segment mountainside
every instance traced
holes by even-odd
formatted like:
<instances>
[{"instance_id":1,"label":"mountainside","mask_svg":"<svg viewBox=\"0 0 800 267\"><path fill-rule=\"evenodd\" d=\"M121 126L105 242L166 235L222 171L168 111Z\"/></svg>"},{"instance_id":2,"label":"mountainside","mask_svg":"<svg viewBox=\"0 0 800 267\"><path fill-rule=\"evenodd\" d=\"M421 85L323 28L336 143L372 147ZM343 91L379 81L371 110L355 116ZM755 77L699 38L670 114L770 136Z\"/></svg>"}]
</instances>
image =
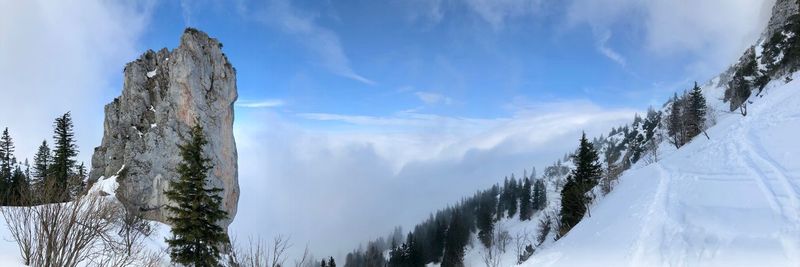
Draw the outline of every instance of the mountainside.
<instances>
[{"instance_id":1,"label":"mountainside","mask_svg":"<svg viewBox=\"0 0 800 267\"><path fill-rule=\"evenodd\" d=\"M547 184L547 202L544 208L535 209L530 219L506 214L502 207L506 190L520 195L518 187L506 185L479 192L451 208L438 211L435 216L416 226L401 245L396 235L386 239L400 247L383 254L391 266L418 266L418 261L430 266L453 266L447 260L447 247L441 252L455 220L468 225L467 242L463 243L463 262L465 266L511 266L519 263L523 266L674 266L783 266L800 264L800 163L793 162L800 148L790 137L800 129L800 85L797 81L800 63L800 0L777 0L771 18L759 41L745 51L742 57L726 71L702 87L676 94L659 109L650 109L644 118L637 116L630 125L614 128L608 135L594 138L591 145L598 151L603 170L598 185L587 193L588 211L579 223L559 238L557 233L562 207L561 191L572 164L557 167L567 169L556 174L522 179L541 180ZM366 266L382 260L375 248L389 249L382 238L369 243L367 252L356 250L348 256L347 266ZM490 203L496 196L498 218L481 229L483 202ZM707 110L694 114L697 103L705 103Z\"/></svg>"},{"instance_id":2,"label":"mountainside","mask_svg":"<svg viewBox=\"0 0 800 267\"><path fill-rule=\"evenodd\" d=\"M213 167L208 177L211 185L222 189L222 207L228 214L228 219L221 222L227 227L235 217L239 195L237 153L233 132L234 109L233 105L237 98L236 78L235 71L221 50L222 44L202 32L190 28L185 31L177 48L171 51L165 48L157 52L147 51L138 59L127 64L124 70L124 84L121 96L105 106L104 134L101 145L94 150L89 181L93 182L102 177L111 177L119 172L117 198L131 211L141 213L145 218L167 223L164 207L168 201L164 193L170 180L178 178L176 168L181 159L177 148L189 136L190 126L200 123L209 141L205 153L211 160Z\"/></svg>"},{"instance_id":3,"label":"mountainside","mask_svg":"<svg viewBox=\"0 0 800 267\"><path fill-rule=\"evenodd\" d=\"M710 139L698 138L671 154L664 155L660 161L626 173L614 191L592 208L591 214L551 247L542 250L522 266L607 266L628 264L633 266L796 266L800 263L800 163L796 160L800 154L800 144L793 138L800 129L800 82L795 81L785 84L781 81L776 81L767 86L763 97L753 103L746 118L734 113L723 116L715 127L708 130Z\"/></svg>"},{"instance_id":4,"label":"mountainside","mask_svg":"<svg viewBox=\"0 0 800 267\"><path fill-rule=\"evenodd\" d=\"M797 266L800 262L800 164L796 160L800 147L793 137L800 128L800 88L798 66L797 39L800 5L797 0L779 0L774 7L772 17L759 42L747 50L737 63L703 88L712 110L717 111L714 120L718 123L706 130L709 138L698 136L676 151L663 141L660 158L657 162L641 163L624 173L614 191L593 206L590 213L565 236L549 246L544 246L528 261L520 266L606 266L619 265L642 266Z\"/></svg>"}]
</instances>

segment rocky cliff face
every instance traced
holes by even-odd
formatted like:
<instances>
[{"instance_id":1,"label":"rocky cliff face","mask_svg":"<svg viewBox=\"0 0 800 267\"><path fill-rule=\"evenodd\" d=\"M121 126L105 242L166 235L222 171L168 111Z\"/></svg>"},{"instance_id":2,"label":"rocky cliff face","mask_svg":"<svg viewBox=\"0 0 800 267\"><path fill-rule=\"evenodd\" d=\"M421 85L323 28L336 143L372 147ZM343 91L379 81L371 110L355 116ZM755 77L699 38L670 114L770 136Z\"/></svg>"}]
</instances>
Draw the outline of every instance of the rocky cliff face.
<instances>
[{"instance_id":1,"label":"rocky cliff face","mask_svg":"<svg viewBox=\"0 0 800 267\"><path fill-rule=\"evenodd\" d=\"M791 16L800 13L800 1L796 0L777 0L773 7L770 19L766 28L761 38L768 38L781 29L785 25Z\"/></svg>"},{"instance_id":2,"label":"rocky cliff face","mask_svg":"<svg viewBox=\"0 0 800 267\"><path fill-rule=\"evenodd\" d=\"M163 193L171 180L177 178L176 167L181 160L178 147L188 136L190 127L198 123L202 125L209 142L205 149L205 155L209 157L214 166L209 175L210 185L222 188L223 208L229 213L229 219L221 223L228 226L236 214L239 192L237 166L237 152L232 130L234 118L233 105L237 98L235 71L221 50L222 44L202 32L188 28L182 36L179 47L169 52L166 48L156 52L150 50L125 66L122 95L105 106L104 134L101 145L94 150L90 178L90 183L102 176L109 177L119 172L118 181L120 185L116 193L121 202L131 211L140 212L145 218L166 223L166 211L163 207L169 202Z\"/></svg>"},{"instance_id":3,"label":"rocky cliff face","mask_svg":"<svg viewBox=\"0 0 800 267\"><path fill-rule=\"evenodd\" d=\"M789 23L792 16L800 13L800 0L777 0L772 8L770 18L766 27L763 31L759 40L742 55L737 63L731 66L725 71L719 75L717 86L723 87L730 83L736 71L744 65L746 59L754 55L757 57L761 55L755 55L755 49L768 40L774 34L781 31L783 27Z\"/></svg>"}]
</instances>

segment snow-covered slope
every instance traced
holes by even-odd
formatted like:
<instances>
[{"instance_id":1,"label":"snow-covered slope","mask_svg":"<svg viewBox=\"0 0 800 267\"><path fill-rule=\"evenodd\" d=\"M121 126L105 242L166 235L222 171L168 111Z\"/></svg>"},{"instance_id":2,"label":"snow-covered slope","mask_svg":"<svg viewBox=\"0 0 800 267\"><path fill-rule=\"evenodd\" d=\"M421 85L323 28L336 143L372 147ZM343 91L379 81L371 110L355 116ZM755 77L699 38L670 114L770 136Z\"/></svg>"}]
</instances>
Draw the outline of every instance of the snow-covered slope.
<instances>
[{"instance_id":1,"label":"snow-covered slope","mask_svg":"<svg viewBox=\"0 0 800 267\"><path fill-rule=\"evenodd\" d=\"M680 149L667 152L656 163L636 167L626 172L615 189L590 210L591 216L584 219L567 235L550 246L540 250L521 266L794 266L800 265L800 142L796 137L800 129L800 75L795 74L793 82L773 81L760 96L753 96L747 117L733 113L719 114L717 125L708 130L710 140L701 135Z\"/></svg>"},{"instance_id":2,"label":"snow-covered slope","mask_svg":"<svg viewBox=\"0 0 800 267\"><path fill-rule=\"evenodd\" d=\"M3 238L0 242L0 266L25 266L22 262L17 243L15 242L6 222L4 217L0 215L0 238ZM152 231L149 236L145 237L142 241L144 251L153 253L165 251L167 247L165 239L170 233L170 226L157 222L151 222L150 226ZM116 175L106 178L101 176L92 186L89 190L89 194L94 194L121 205L118 201L115 194L116 190L119 186ZM161 266L170 266L168 256L164 256L167 258L161 258ZM96 264L85 261L77 265L80 266L95 266ZM14 207L2 207L9 209L17 209ZM125 168L124 164L120 171ZM55 204L46 204L50 206Z\"/></svg>"}]
</instances>

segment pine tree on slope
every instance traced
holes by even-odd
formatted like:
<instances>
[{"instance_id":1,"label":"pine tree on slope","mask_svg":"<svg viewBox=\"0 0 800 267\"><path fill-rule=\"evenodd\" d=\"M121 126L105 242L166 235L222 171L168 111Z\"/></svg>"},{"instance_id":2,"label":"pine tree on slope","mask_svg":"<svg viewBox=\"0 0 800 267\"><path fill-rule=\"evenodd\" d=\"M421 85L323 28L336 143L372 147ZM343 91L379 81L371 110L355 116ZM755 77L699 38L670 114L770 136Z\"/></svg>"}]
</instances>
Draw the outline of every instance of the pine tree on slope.
<instances>
[{"instance_id":1,"label":"pine tree on slope","mask_svg":"<svg viewBox=\"0 0 800 267\"><path fill-rule=\"evenodd\" d=\"M50 173L47 183L52 183L55 192L53 196L48 196L49 200L58 202L70 200L69 181L74 174L74 170L76 162L75 158L78 153L77 146L75 143L72 120L69 112L56 119L54 125L54 142L55 146L53 152L53 162L49 169Z\"/></svg>"},{"instance_id":2,"label":"pine tree on slope","mask_svg":"<svg viewBox=\"0 0 800 267\"><path fill-rule=\"evenodd\" d=\"M543 210L546 206L547 202L546 191L546 187L543 179L538 179L534 182L533 199L532 204L534 209L539 211Z\"/></svg>"},{"instance_id":3,"label":"pine tree on slope","mask_svg":"<svg viewBox=\"0 0 800 267\"><path fill-rule=\"evenodd\" d=\"M496 211L496 216L495 221L499 221L504 218L507 210L506 204L508 196L509 190L509 182L508 177L505 177L503 186L500 191L500 195L498 201Z\"/></svg>"},{"instance_id":4,"label":"pine tree on slope","mask_svg":"<svg viewBox=\"0 0 800 267\"><path fill-rule=\"evenodd\" d=\"M464 223L465 217L460 210L457 209L453 212L447 232L443 258L442 259L441 267L463 267L464 265L463 260L465 252L465 248L469 241L470 232L468 227Z\"/></svg>"},{"instance_id":5,"label":"pine tree on slope","mask_svg":"<svg viewBox=\"0 0 800 267\"><path fill-rule=\"evenodd\" d=\"M587 210L592 199L588 194L598 183L602 171L597 152L592 145L586 138L585 132L580 141L580 146L577 153L573 158L576 167L569 176L562 190L562 208L560 213L561 221L561 229L559 229L559 236L563 236L582 219Z\"/></svg>"},{"instance_id":6,"label":"pine tree on slope","mask_svg":"<svg viewBox=\"0 0 800 267\"><path fill-rule=\"evenodd\" d=\"M512 173L507 190L506 197L506 202L504 205L508 213L507 214L508 218L512 218L516 215L518 206L518 184L513 174Z\"/></svg>"},{"instance_id":7,"label":"pine tree on slope","mask_svg":"<svg viewBox=\"0 0 800 267\"><path fill-rule=\"evenodd\" d=\"M489 248L492 246L492 242L494 238L494 219L497 205L496 200L496 194L497 190L494 186L493 189L488 191L482 192L477 195L479 201L476 213L476 225L478 229L478 238L485 247Z\"/></svg>"},{"instance_id":8,"label":"pine tree on slope","mask_svg":"<svg viewBox=\"0 0 800 267\"><path fill-rule=\"evenodd\" d=\"M706 101L699 86L695 83L694 87L691 91L688 98L688 108L687 112L688 117L687 119L688 133L690 137L694 137L705 131L706 112L707 113Z\"/></svg>"},{"instance_id":9,"label":"pine tree on slope","mask_svg":"<svg viewBox=\"0 0 800 267\"><path fill-rule=\"evenodd\" d=\"M218 194L222 190L218 188L207 188L207 174L212 167L208 158L203 155L203 147L208 143L200 125L195 125L191 130L191 136L187 143L179 146L182 162L176 167L180 177L170 182L170 189L164 193L175 206L167 206L167 210L171 213L167 220L174 225L172 229L172 237L166 240L169 247L171 257L173 262L189 266L217 266L220 252L218 248L228 240L227 234L217 223L227 217L227 213L220 208L222 199Z\"/></svg>"},{"instance_id":10,"label":"pine tree on slope","mask_svg":"<svg viewBox=\"0 0 800 267\"><path fill-rule=\"evenodd\" d=\"M533 210L533 206L531 202L532 192L532 186L530 178L524 178L524 182L521 190L520 191L520 220L523 221L530 220L532 216Z\"/></svg>"},{"instance_id":11,"label":"pine tree on slope","mask_svg":"<svg viewBox=\"0 0 800 267\"><path fill-rule=\"evenodd\" d=\"M681 98L678 98L677 94L675 94L672 100L670 111L667 118L667 126L668 134L670 137L670 141L676 148L680 148L684 143L683 116L683 102Z\"/></svg>"}]
</instances>

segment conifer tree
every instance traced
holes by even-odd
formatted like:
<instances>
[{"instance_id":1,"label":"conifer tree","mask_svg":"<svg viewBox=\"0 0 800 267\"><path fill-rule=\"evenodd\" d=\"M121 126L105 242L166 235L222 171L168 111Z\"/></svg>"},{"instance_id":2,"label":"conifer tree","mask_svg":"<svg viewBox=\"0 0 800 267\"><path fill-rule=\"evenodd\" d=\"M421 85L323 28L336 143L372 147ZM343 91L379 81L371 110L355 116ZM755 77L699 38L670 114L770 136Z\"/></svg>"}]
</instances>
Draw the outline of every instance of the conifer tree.
<instances>
[{"instance_id":1,"label":"conifer tree","mask_svg":"<svg viewBox=\"0 0 800 267\"><path fill-rule=\"evenodd\" d=\"M525 221L531 219L533 211L533 206L531 202L532 194L532 188L531 179L524 178L524 182L521 190L520 191L520 220Z\"/></svg>"},{"instance_id":2,"label":"conifer tree","mask_svg":"<svg viewBox=\"0 0 800 267\"><path fill-rule=\"evenodd\" d=\"M534 182L533 199L532 203L533 205L533 209L538 210L543 210L546 206L547 202L546 191L546 186L543 179L538 179Z\"/></svg>"},{"instance_id":3,"label":"conifer tree","mask_svg":"<svg viewBox=\"0 0 800 267\"><path fill-rule=\"evenodd\" d=\"M465 248L468 243L470 234L469 229L464 223L465 217L460 210L456 209L453 213L451 218L449 228L448 226L443 258L441 265L443 267L464 267L463 259L465 252Z\"/></svg>"},{"instance_id":4,"label":"conifer tree","mask_svg":"<svg viewBox=\"0 0 800 267\"><path fill-rule=\"evenodd\" d=\"M54 142L55 146L53 152L53 162L49 169L51 181L46 182L54 184L55 191L53 196L49 196L52 201L68 201L70 196L69 187L69 180L74 175L74 171L78 149L74 138L73 125L70 113L68 112L60 117L56 118L54 125Z\"/></svg>"},{"instance_id":5,"label":"conifer tree","mask_svg":"<svg viewBox=\"0 0 800 267\"><path fill-rule=\"evenodd\" d=\"M169 190L165 192L166 196L174 204L166 207L170 214L167 219L173 225L172 232L172 237L166 240L173 262L189 266L217 266L219 261L220 247L228 240L227 235L218 222L227 218L227 213L220 208L222 199L218 193L223 190L216 188L208 188L207 179L208 172L213 168L208 157L202 154L204 146L208 143L200 125L195 125L191 130L191 134L187 143L179 146L182 161L177 167L177 171L180 177L170 182Z\"/></svg>"},{"instance_id":6,"label":"conifer tree","mask_svg":"<svg viewBox=\"0 0 800 267\"><path fill-rule=\"evenodd\" d=\"M506 195L506 200L505 198L506 203L504 205L507 211L508 218L512 218L516 215L518 206L518 184L513 174L512 175L509 181L509 185L507 189L508 193Z\"/></svg>"},{"instance_id":7,"label":"conifer tree","mask_svg":"<svg viewBox=\"0 0 800 267\"><path fill-rule=\"evenodd\" d=\"M336 267L336 264L333 258L334 257L330 257L328 263L328 267Z\"/></svg>"},{"instance_id":8,"label":"conifer tree","mask_svg":"<svg viewBox=\"0 0 800 267\"><path fill-rule=\"evenodd\" d=\"M675 94L672 100L670 111L668 115L667 122L667 126L668 134L670 137L670 142L678 148L684 144L684 139L683 118L683 101Z\"/></svg>"},{"instance_id":9,"label":"conifer tree","mask_svg":"<svg viewBox=\"0 0 800 267\"><path fill-rule=\"evenodd\" d=\"M478 239L488 248L492 246L492 241L494 237L494 218L497 204L496 195L497 190L494 186L493 189L481 193L477 196L479 201L476 213L476 225L478 229Z\"/></svg>"},{"instance_id":10,"label":"conifer tree","mask_svg":"<svg viewBox=\"0 0 800 267\"><path fill-rule=\"evenodd\" d=\"M38 194L43 192L44 187L44 183L49 173L50 167L52 163L51 151L46 141L43 141L34 157L33 167L33 171L31 179L32 187L32 193L38 196Z\"/></svg>"},{"instance_id":11,"label":"conifer tree","mask_svg":"<svg viewBox=\"0 0 800 267\"><path fill-rule=\"evenodd\" d=\"M8 128L5 128L0 139L0 199L2 203L6 203L8 199L8 195L11 189L11 185L10 185L13 174L15 162L14 154L14 146L13 141L8 131Z\"/></svg>"},{"instance_id":12,"label":"conifer tree","mask_svg":"<svg viewBox=\"0 0 800 267\"><path fill-rule=\"evenodd\" d=\"M596 186L602 173L602 167L599 161L598 153L597 152L592 144L587 141L585 133L584 133L580 141L580 146L577 154L573 158L576 167L572 172L572 174L584 192L588 192L595 186Z\"/></svg>"},{"instance_id":13,"label":"conifer tree","mask_svg":"<svg viewBox=\"0 0 800 267\"><path fill-rule=\"evenodd\" d=\"M24 172L18 164L14 169L12 175L7 198L8 199L7 203L14 206L25 205L27 204L24 197L28 194L28 180Z\"/></svg>"},{"instance_id":14,"label":"conifer tree","mask_svg":"<svg viewBox=\"0 0 800 267\"><path fill-rule=\"evenodd\" d=\"M494 220L499 221L504 218L505 214L506 214L507 208L506 204L509 192L509 182L508 177L505 177L503 186L501 189L501 191L497 205L496 219Z\"/></svg>"},{"instance_id":15,"label":"conifer tree","mask_svg":"<svg viewBox=\"0 0 800 267\"><path fill-rule=\"evenodd\" d=\"M561 222L560 236L564 235L582 219L592 200L588 193L598 184L602 171L597 152L594 148L592 144L588 142L584 133L580 141L580 146L576 154L573 158L576 167L569 176L562 190L562 208L560 212Z\"/></svg>"},{"instance_id":16,"label":"conifer tree","mask_svg":"<svg viewBox=\"0 0 800 267\"><path fill-rule=\"evenodd\" d=\"M86 186L85 180L88 173L85 166L83 162L77 166L75 174L71 177L68 184L69 188L69 193L72 198L77 196L82 193Z\"/></svg>"},{"instance_id":17,"label":"conifer tree","mask_svg":"<svg viewBox=\"0 0 800 267\"><path fill-rule=\"evenodd\" d=\"M706 101L699 86L698 86L696 82L693 88L690 92L688 102L688 116L687 120L688 132L690 138L698 135L705 130L706 113L707 113Z\"/></svg>"}]
</instances>

